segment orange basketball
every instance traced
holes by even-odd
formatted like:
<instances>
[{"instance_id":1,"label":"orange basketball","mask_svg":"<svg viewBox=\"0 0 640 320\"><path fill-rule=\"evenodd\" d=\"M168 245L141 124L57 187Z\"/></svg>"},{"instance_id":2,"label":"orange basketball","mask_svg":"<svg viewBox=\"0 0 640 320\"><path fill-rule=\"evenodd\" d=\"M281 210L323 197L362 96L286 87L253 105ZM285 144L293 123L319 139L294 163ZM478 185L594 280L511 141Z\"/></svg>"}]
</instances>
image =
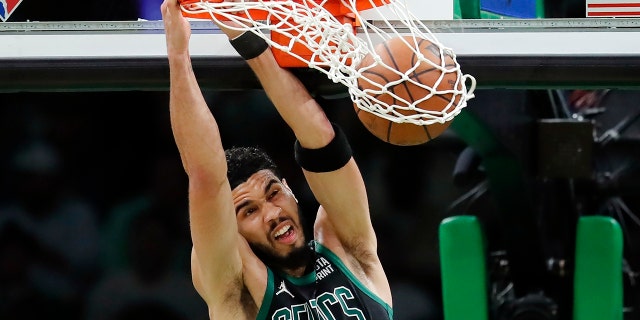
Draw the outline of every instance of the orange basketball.
<instances>
[{"instance_id":1,"label":"orange basketball","mask_svg":"<svg viewBox=\"0 0 640 320\"><path fill-rule=\"evenodd\" d=\"M445 72L443 78L438 87L433 87L444 72L424 61L419 62L413 48L408 45L398 36L376 46L375 51L380 57L383 63L400 72L405 73L419 63L415 71L410 74L410 79L438 90L453 90L458 78L458 72ZM418 125L410 123L396 123L361 109L354 105L358 118L371 133L382 140L395 145L404 146L423 144L437 137L449 127L451 121L426 125ZM380 64L362 72L362 76L358 81L359 90L367 89L380 90L375 84L384 85L402 78L402 76ZM429 90L408 81L403 81L387 90L411 103L423 98L429 94ZM428 99L419 103L416 107L424 110L435 111L442 111L455 97L452 93L434 95ZM440 65L440 51L439 47L426 39L418 39L418 48L425 58ZM380 101L390 105L409 106L388 93L384 93L375 97ZM359 66L371 66L374 62L372 55L367 55ZM455 62L451 56L445 54L445 66L450 67L455 66ZM406 116L419 113L413 110L397 110ZM454 105L458 103L461 95L456 95ZM413 43L412 37L406 37L408 43ZM462 83L458 83L458 90L462 90Z\"/></svg>"}]
</instances>

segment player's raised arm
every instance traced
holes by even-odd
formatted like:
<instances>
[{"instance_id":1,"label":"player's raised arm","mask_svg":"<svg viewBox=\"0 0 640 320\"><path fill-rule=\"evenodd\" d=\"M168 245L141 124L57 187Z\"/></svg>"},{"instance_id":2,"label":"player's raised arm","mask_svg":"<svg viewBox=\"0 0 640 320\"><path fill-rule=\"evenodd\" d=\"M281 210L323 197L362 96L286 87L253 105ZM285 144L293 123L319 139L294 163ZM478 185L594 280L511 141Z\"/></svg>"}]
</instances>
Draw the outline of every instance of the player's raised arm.
<instances>
[{"instance_id":1,"label":"player's raised arm","mask_svg":"<svg viewBox=\"0 0 640 320\"><path fill-rule=\"evenodd\" d=\"M242 266L238 248L239 243L237 227L229 183L226 175L227 165L217 125L202 95L192 68L189 52L190 24L181 14L177 0L165 0L161 7L165 27L168 57L170 68L170 118L175 141L179 150L183 165L189 177L189 210L191 235L194 248L194 281L199 282L196 286L212 312L219 313L214 309L234 294L239 294L238 286L240 283Z\"/></svg>"},{"instance_id":2,"label":"player's raised arm","mask_svg":"<svg viewBox=\"0 0 640 320\"><path fill-rule=\"evenodd\" d=\"M375 253L376 239L371 224L366 189L360 172L351 154L351 150L346 137L339 127L332 125L321 107L310 95L300 81L287 70L279 67L270 51L249 62L277 110L294 132L297 139L295 152L297 161L304 170L304 174L315 197L321 205L319 221L326 215L331 228L347 251L357 247Z\"/></svg>"},{"instance_id":3,"label":"player's raised arm","mask_svg":"<svg viewBox=\"0 0 640 320\"><path fill-rule=\"evenodd\" d=\"M351 155L351 150L344 136L337 127L333 126L322 109L296 77L286 69L280 67L265 42L249 31L243 33L225 28L221 26L231 40L232 45L247 62L260 81L265 91L286 123L291 127L298 141L296 151L299 162L304 169L305 176L316 198L322 206L320 217L333 232L347 251L356 248L368 252L363 256L370 257L375 252L377 244L370 220L367 197L364 183L358 168Z\"/></svg>"},{"instance_id":4,"label":"player's raised arm","mask_svg":"<svg viewBox=\"0 0 640 320\"><path fill-rule=\"evenodd\" d=\"M377 254L377 241L371 221L365 184L358 167L352 156L350 147L342 130L330 122L323 110L311 96L301 82L287 70L279 66L269 49L248 62L262 84L264 89L280 114L294 132L297 139L295 151L297 161L303 169L304 174L315 197L321 206L314 227L314 238L338 255L354 273L365 276L359 279L367 284L369 289L391 306L391 295L389 285Z\"/></svg>"}]
</instances>

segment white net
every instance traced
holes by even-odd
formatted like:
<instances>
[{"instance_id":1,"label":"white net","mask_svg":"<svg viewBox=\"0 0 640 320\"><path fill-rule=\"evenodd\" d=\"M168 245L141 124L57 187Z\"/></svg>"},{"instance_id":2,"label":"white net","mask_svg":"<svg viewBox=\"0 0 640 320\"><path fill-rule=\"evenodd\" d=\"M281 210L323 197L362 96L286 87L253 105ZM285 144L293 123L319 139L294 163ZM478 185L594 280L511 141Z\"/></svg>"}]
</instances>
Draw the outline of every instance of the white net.
<instances>
[{"instance_id":1,"label":"white net","mask_svg":"<svg viewBox=\"0 0 640 320\"><path fill-rule=\"evenodd\" d=\"M467 101L474 97L475 79L462 73L453 50L442 45L425 25L411 13L402 0L248 0L212 2L217 0L188 1L182 2L182 10L189 16L207 16L219 24L223 24L231 28L255 33L269 43L271 47L286 53L309 67L323 72L330 79L347 87L352 101L356 107L393 122L426 125L450 121L467 105ZM412 61L401 68L391 59L381 57L380 47L392 40L402 42L403 50L412 50ZM362 7L378 16L375 21L367 21L361 15ZM429 52L425 51L424 40L429 43ZM418 75L428 71L430 76L425 78ZM382 71L386 77L376 77ZM412 89L401 90L396 90L400 87Z\"/></svg>"}]
</instances>

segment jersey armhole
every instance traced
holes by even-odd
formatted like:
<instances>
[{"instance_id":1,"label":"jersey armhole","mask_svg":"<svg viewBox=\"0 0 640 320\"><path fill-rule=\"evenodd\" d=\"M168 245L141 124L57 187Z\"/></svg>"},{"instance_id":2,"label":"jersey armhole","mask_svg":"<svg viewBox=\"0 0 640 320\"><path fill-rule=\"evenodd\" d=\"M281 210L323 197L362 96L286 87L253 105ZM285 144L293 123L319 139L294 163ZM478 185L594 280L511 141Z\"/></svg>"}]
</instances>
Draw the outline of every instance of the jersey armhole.
<instances>
[{"instance_id":1,"label":"jersey armhole","mask_svg":"<svg viewBox=\"0 0 640 320\"><path fill-rule=\"evenodd\" d=\"M389 305L366 287L361 282L346 266L338 256L329 249L324 246L318 242L316 242L316 251L324 255L342 271L349 279L352 282L363 292L373 300L385 308L389 316L389 319L393 319L393 311L390 305Z\"/></svg>"},{"instance_id":2,"label":"jersey armhole","mask_svg":"<svg viewBox=\"0 0 640 320\"><path fill-rule=\"evenodd\" d=\"M267 284L263 298L256 320L266 320L272 301L274 293L274 276L270 268L267 267L268 278L267 279Z\"/></svg>"}]
</instances>

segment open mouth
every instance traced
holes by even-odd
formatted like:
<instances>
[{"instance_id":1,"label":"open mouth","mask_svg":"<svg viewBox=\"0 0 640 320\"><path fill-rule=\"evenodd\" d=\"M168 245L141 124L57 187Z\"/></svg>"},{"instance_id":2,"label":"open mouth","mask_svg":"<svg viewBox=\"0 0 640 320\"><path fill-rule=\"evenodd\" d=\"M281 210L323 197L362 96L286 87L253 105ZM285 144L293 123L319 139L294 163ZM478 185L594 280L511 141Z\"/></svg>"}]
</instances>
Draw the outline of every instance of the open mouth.
<instances>
[{"instance_id":1,"label":"open mouth","mask_svg":"<svg viewBox=\"0 0 640 320\"><path fill-rule=\"evenodd\" d=\"M292 225L291 225L287 223L282 226L276 229L274 236L276 240L277 241L281 243L288 244L293 243L295 239L295 231Z\"/></svg>"}]
</instances>

